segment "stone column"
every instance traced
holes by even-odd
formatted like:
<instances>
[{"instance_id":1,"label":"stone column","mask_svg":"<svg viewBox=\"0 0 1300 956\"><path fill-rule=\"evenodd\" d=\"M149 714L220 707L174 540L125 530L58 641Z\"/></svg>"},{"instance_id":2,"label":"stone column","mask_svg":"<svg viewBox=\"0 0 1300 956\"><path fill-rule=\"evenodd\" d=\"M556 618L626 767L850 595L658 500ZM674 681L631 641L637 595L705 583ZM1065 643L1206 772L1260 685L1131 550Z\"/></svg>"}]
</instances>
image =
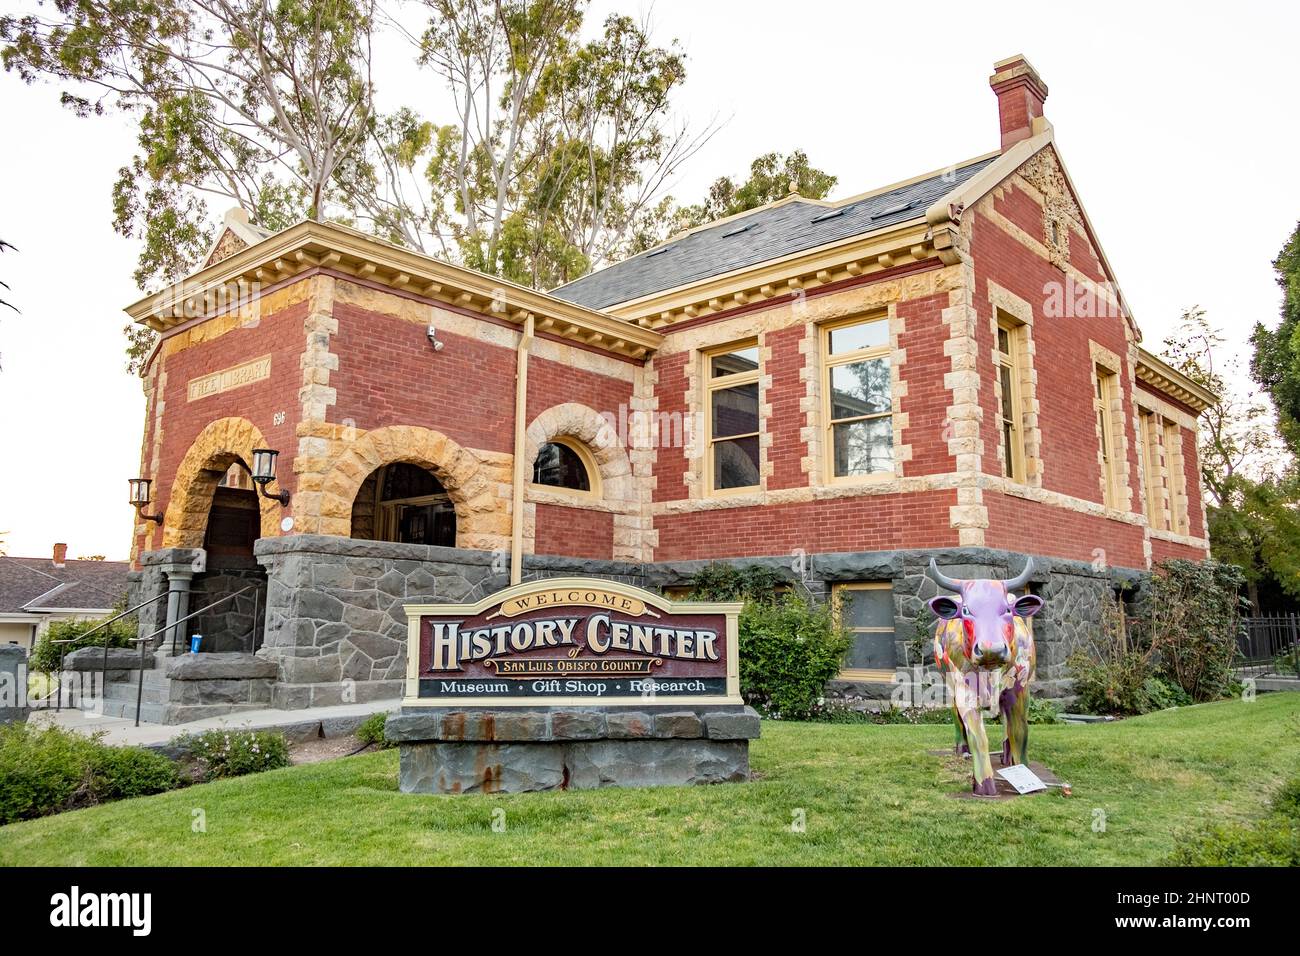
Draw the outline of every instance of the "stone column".
<instances>
[{"instance_id":1,"label":"stone column","mask_svg":"<svg viewBox=\"0 0 1300 956\"><path fill-rule=\"evenodd\" d=\"M26 691L27 670L26 666L27 652L19 646L3 645L0 649L0 724L25 721L28 713Z\"/></svg>"}]
</instances>

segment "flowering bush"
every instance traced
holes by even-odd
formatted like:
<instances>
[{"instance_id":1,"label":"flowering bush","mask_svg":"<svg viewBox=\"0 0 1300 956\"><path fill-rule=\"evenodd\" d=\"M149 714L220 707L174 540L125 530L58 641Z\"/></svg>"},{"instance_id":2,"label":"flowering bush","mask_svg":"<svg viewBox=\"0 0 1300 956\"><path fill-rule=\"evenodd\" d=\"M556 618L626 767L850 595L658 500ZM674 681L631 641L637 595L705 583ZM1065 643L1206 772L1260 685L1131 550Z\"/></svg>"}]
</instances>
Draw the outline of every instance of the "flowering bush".
<instances>
[{"instance_id":1,"label":"flowering bush","mask_svg":"<svg viewBox=\"0 0 1300 956\"><path fill-rule=\"evenodd\" d=\"M184 735L177 743L187 750L200 767L202 779L206 781L238 776L286 767L289 763L288 745L282 733L269 731L247 731L214 730L196 735Z\"/></svg>"}]
</instances>

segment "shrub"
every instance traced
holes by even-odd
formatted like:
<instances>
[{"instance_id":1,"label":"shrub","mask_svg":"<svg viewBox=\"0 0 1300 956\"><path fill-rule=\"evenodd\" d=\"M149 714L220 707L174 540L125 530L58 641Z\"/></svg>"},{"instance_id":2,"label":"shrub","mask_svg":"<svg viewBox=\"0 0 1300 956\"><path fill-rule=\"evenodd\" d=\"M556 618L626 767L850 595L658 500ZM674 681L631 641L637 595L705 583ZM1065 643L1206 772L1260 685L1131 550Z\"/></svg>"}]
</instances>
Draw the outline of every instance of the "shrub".
<instances>
[{"instance_id":1,"label":"shrub","mask_svg":"<svg viewBox=\"0 0 1300 956\"><path fill-rule=\"evenodd\" d=\"M739 619L740 671L741 692L747 702L765 714L777 719L808 719L822 701L824 685L839 674L843 657L850 645L849 634L836 622L829 606L812 607L796 597L787 596L776 603L747 603Z\"/></svg>"},{"instance_id":2,"label":"shrub","mask_svg":"<svg viewBox=\"0 0 1300 956\"><path fill-rule=\"evenodd\" d=\"M1297 653L1293 650L1289 650L1277 655L1274 659L1272 665L1273 672L1280 675L1300 676L1300 663L1297 659Z\"/></svg>"},{"instance_id":3,"label":"shrub","mask_svg":"<svg viewBox=\"0 0 1300 956\"><path fill-rule=\"evenodd\" d=\"M110 647L134 647L132 640L136 637L137 625L135 618L129 617L115 622L87 637L83 636L102 622L91 620L67 620L51 622L31 653L28 662L28 670L49 673L57 670L62 656L87 646L103 647L106 631ZM73 639L72 644L55 644L54 641Z\"/></svg>"},{"instance_id":4,"label":"shrub","mask_svg":"<svg viewBox=\"0 0 1300 956\"><path fill-rule=\"evenodd\" d=\"M1053 724L1062 722L1061 717L1062 707L1054 701L1031 696L1028 702L1028 723L1032 725Z\"/></svg>"},{"instance_id":5,"label":"shrub","mask_svg":"<svg viewBox=\"0 0 1300 956\"><path fill-rule=\"evenodd\" d=\"M1101 629L1097 640L1074 651L1066 661L1078 699L1078 706L1084 713L1101 714L1139 714L1151 709L1144 686L1155 674L1154 649L1137 634L1131 633L1120 600L1111 597L1103 603Z\"/></svg>"},{"instance_id":6,"label":"shrub","mask_svg":"<svg viewBox=\"0 0 1300 956\"><path fill-rule=\"evenodd\" d=\"M0 727L0 824L43 816L111 800L162 792L176 787L179 781L175 766L167 758L142 748L109 746L101 742L102 733L89 738L55 727L35 728L21 723Z\"/></svg>"},{"instance_id":7,"label":"shrub","mask_svg":"<svg viewBox=\"0 0 1300 956\"><path fill-rule=\"evenodd\" d=\"M778 590L787 584L784 578L768 566L754 565L741 568L730 564L716 563L707 566L695 574L691 581L691 600L717 602L742 601L761 603L774 603L778 597Z\"/></svg>"},{"instance_id":8,"label":"shrub","mask_svg":"<svg viewBox=\"0 0 1300 956\"><path fill-rule=\"evenodd\" d=\"M1142 690L1144 708L1141 712L1147 712L1189 705L1193 703L1191 696L1178 684L1162 676L1151 676L1144 682Z\"/></svg>"},{"instance_id":9,"label":"shrub","mask_svg":"<svg viewBox=\"0 0 1300 956\"><path fill-rule=\"evenodd\" d=\"M1243 602L1240 592L1245 580L1240 568L1214 561L1167 560L1157 565L1151 581L1150 628L1152 645L1159 658L1161 675L1180 688L1195 703L1221 699L1229 695L1234 678L1233 667L1237 652Z\"/></svg>"},{"instance_id":10,"label":"shrub","mask_svg":"<svg viewBox=\"0 0 1300 956\"><path fill-rule=\"evenodd\" d=\"M180 781L175 763L162 755L143 748L100 746L92 754L93 790L98 802L154 794L177 788Z\"/></svg>"},{"instance_id":11,"label":"shrub","mask_svg":"<svg viewBox=\"0 0 1300 956\"><path fill-rule=\"evenodd\" d=\"M355 736L364 743L370 745L376 745L384 749L392 747L393 743L385 737L385 726L388 715L385 711L370 715L365 721L360 724L355 732Z\"/></svg>"},{"instance_id":12,"label":"shrub","mask_svg":"<svg viewBox=\"0 0 1300 956\"><path fill-rule=\"evenodd\" d=\"M1213 826L1180 840L1171 860L1175 865L1194 866L1300 866L1300 777L1296 777L1283 786L1275 796L1268 815L1250 824L1229 824Z\"/></svg>"},{"instance_id":13,"label":"shrub","mask_svg":"<svg viewBox=\"0 0 1300 956\"><path fill-rule=\"evenodd\" d=\"M184 735L177 740L177 744L188 752L198 764L204 781L233 777L286 767L289 763L288 745L282 733L270 731L211 730L197 735Z\"/></svg>"},{"instance_id":14,"label":"shrub","mask_svg":"<svg viewBox=\"0 0 1300 956\"><path fill-rule=\"evenodd\" d=\"M1097 714L1137 714L1232 696L1235 683L1233 668L1240 629L1240 568L1211 561L1168 560L1157 565L1151 580L1151 591L1144 615L1129 620L1118 598L1105 603L1100 639L1074 651L1066 661L1082 711Z\"/></svg>"}]
</instances>

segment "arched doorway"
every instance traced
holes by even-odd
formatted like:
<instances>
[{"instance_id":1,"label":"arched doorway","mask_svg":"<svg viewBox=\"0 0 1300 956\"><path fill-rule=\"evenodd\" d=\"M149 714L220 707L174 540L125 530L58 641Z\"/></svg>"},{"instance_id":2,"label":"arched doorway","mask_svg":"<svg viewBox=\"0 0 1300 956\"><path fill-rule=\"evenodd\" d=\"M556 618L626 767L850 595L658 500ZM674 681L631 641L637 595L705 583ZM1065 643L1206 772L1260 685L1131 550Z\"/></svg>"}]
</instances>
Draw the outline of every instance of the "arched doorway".
<instances>
[{"instance_id":1,"label":"arched doorway","mask_svg":"<svg viewBox=\"0 0 1300 956\"><path fill-rule=\"evenodd\" d=\"M351 538L451 547L456 545L456 515L455 506L448 492L433 472L410 462L396 461L375 469L362 484L353 502Z\"/></svg>"},{"instance_id":2,"label":"arched doorway","mask_svg":"<svg viewBox=\"0 0 1300 956\"><path fill-rule=\"evenodd\" d=\"M216 481L204 533L203 547L206 552L206 569L193 577L190 610L196 610L230 595L234 596L192 619L185 625L184 636L201 635L200 649L205 652L255 651L261 644L266 594L267 571L255 559L254 546L261 534L261 505L247 465L241 458L235 458Z\"/></svg>"}]
</instances>

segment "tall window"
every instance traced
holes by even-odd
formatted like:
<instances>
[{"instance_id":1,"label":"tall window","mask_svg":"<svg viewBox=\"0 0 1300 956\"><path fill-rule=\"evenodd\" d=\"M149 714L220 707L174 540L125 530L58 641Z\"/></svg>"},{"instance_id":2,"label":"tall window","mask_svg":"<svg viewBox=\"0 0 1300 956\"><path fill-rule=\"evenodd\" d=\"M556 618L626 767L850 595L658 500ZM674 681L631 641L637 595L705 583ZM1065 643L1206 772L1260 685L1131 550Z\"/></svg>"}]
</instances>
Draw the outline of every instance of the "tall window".
<instances>
[{"instance_id":1,"label":"tall window","mask_svg":"<svg viewBox=\"0 0 1300 956\"><path fill-rule=\"evenodd\" d=\"M1112 403L1114 397L1117 375L1102 366L1097 366L1095 372L1095 389L1094 404L1100 443L1103 495L1103 501L1109 508L1119 508L1118 473L1118 462L1114 439Z\"/></svg>"},{"instance_id":2,"label":"tall window","mask_svg":"<svg viewBox=\"0 0 1300 956\"><path fill-rule=\"evenodd\" d=\"M1164 529L1166 525L1163 497L1163 480L1160 468L1160 454L1158 420L1156 414L1144 409L1139 409L1139 420L1138 439L1146 493L1144 507L1149 526L1155 529Z\"/></svg>"},{"instance_id":3,"label":"tall window","mask_svg":"<svg viewBox=\"0 0 1300 956\"><path fill-rule=\"evenodd\" d=\"M708 439L706 465L710 491L724 491L757 487L760 479L759 403L759 350L756 340L705 354L705 365Z\"/></svg>"},{"instance_id":4,"label":"tall window","mask_svg":"<svg viewBox=\"0 0 1300 956\"><path fill-rule=\"evenodd\" d=\"M534 463L533 483L572 492L586 494L592 491L591 471L582 452L564 440L558 440L541 445Z\"/></svg>"},{"instance_id":5,"label":"tall window","mask_svg":"<svg viewBox=\"0 0 1300 956\"><path fill-rule=\"evenodd\" d=\"M888 320L882 318L832 326L823 331L823 364L825 377L827 446L830 450L830 479L852 478L893 471L892 393Z\"/></svg>"},{"instance_id":6,"label":"tall window","mask_svg":"<svg viewBox=\"0 0 1300 956\"><path fill-rule=\"evenodd\" d=\"M1021 327L1007 320L1000 320L997 329L997 365L1001 394L1000 417L1004 452L1003 463L1003 474L1014 481L1023 483L1026 479L1026 464L1023 428L1023 407L1019 361Z\"/></svg>"},{"instance_id":7,"label":"tall window","mask_svg":"<svg viewBox=\"0 0 1300 956\"><path fill-rule=\"evenodd\" d=\"M888 582L878 583L846 583L833 586L834 607L841 623L850 632L853 642L845 658L841 676L847 678L862 678L879 680L891 678L897 665L892 587Z\"/></svg>"},{"instance_id":8,"label":"tall window","mask_svg":"<svg viewBox=\"0 0 1300 956\"><path fill-rule=\"evenodd\" d=\"M1165 419L1163 423L1163 441L1170 496L1170 530L1180 534L1189 534L1186 480L1182 455L1181 428L1174 422Z\"/></svg>"}]
</instances>

